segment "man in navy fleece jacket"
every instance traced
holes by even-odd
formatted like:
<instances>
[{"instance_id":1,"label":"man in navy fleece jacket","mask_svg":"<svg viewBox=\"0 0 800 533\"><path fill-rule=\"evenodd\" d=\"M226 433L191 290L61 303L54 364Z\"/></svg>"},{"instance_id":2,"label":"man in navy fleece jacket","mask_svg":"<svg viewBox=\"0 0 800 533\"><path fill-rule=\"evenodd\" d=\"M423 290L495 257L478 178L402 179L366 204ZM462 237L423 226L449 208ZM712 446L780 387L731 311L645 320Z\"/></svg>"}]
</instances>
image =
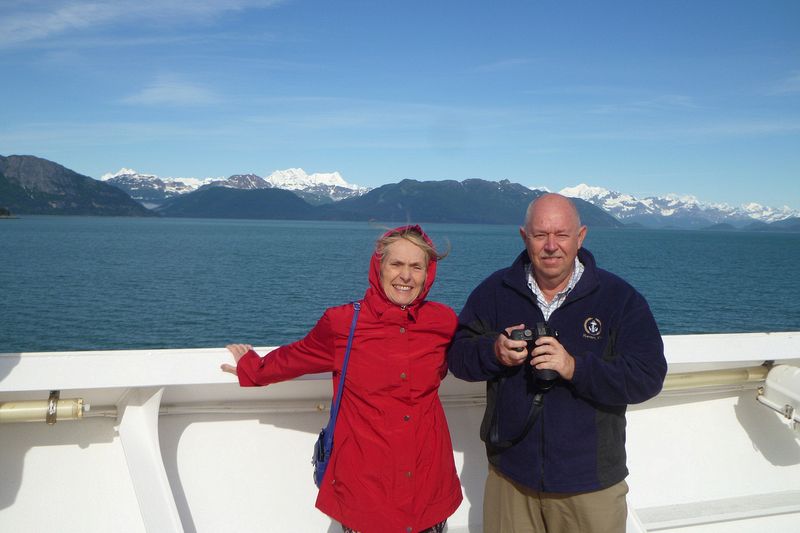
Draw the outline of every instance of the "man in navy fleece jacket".
<instances>
[{"instance_id":1,"label":"man in navy fleece jacket","mask_svg":"<svg viewBox=\"0 0 800 533\"><path fill-rule=\"evenodd\" d=\"M628 404L643 402L660 392L667 369L661 337L646 300L620 277L598 268L591 253L581 247L587 231L570 199L556 194L545 194L530 204L520 233L526 248L509 267L493 273L472 292L459 317L459 328L448 354L449 371L463 380L487 382L487 407L481 431L490 464L484 496L484 532L589 533L624 532L627 512L626 495L625 411ZM512 330L536 327L543 323L556 333L537 337L529 353L526 340L512 340ZM557 373L556 381L541 381L535 371L550 369Z\"/></svg>"}]
</instances>

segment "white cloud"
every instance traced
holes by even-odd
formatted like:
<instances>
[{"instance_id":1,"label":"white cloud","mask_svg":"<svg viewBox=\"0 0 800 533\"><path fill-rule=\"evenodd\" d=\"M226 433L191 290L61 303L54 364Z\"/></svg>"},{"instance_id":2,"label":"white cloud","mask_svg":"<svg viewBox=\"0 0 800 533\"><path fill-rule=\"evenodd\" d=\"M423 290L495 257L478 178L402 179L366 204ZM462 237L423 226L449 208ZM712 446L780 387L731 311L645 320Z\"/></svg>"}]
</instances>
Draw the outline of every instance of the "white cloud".
<instances>
[{"instance_id":1,"label":"white cloud","mask_svg":"<svg viewBox=\"0 0 800 533\"><path fill-rule=\"evenodd\" d=\"M483 73L492 72L496 72L514 70L532 63L530 59L522 58L509 58L486 64L475 67L475 71Z\"/></svg>"},{"instance_id":2,"label":"white cloud","mask_svg":"<svg viewBox=\"0 0 800 533\"><path fill-rule=\"evenodd\" d=\"M267 8L279 4L283 0L146 0L130 1L124 0L100 1L78 0L67 3L51 0L32 2L22 0L3 4L3 15L0 19L0 46L12 46L99 27L138 22L145 20L156 21L161 24L186 23L187 21L213 17L226 12L240 11L251 8Z\"/></svg>"},{"instance_id":3,"label":"white cloud","mask_svg":"<svg viewBox=\"0 0 800 533\"><path fill-rule=\"evenodd\" d=\"M800 93L800 72L796 72L787 78L777 83L770 92L770 94L777 94Z\"/></svg>"},{"instance_id":4,"label":"white cloud","mask_svg":"<svg viewBox=\"0 0 800 533\"><path fill-rule=\"evenodd\" d=\"M7 13L0 21L0 44L10 44L34 40L47 37L51 35L71 30L78 30L113 19L119 7L113 4L101 5L94 3L77 3L56 7L46 2L39 5L40 9L36 11L26 10Z\"/></svg>"},{"instance_id":5,"label":"white cloud","mask_svg":"<svg viewBox=\"0 0 800 533\"><path fill-rule=\"evenodd\" d=\"M777 118L776 119L752 120L703 121L692 124L651 127L624 127L616 126L612 129L599 129L593 132L583 132L564 136L565 138L607 140L634 140L694 142L698 140L704 141L738 137L760 137L782 135L794 135L800 132L800 121L791 118L787 119Z\"/></svg>"},{"instance_id":6,"label":"white cloud","mask_svg":"<svg viewBox=\"0 0 800 533\"><path fill-rule=\"evenodd\" d=\"M208 88L171 77L159 77L152 83L137 93L122 99L123 103L135 105L170 106L192 106L212 104L220 99Z\"/></svg>"},{"instance_id":7,"label":"white cloud","mask_svg":"<svg viewBox=\"0 0 800 533\"><path fill-rule=\"evenodd\" d=\"M644 99L614 104L606 104L598 106L589 112L600 114L634 113L667 111L677 109L694 109L698 107L691 97L683 95L667 94L663 94Z\"/></svg>"}]
</instances>

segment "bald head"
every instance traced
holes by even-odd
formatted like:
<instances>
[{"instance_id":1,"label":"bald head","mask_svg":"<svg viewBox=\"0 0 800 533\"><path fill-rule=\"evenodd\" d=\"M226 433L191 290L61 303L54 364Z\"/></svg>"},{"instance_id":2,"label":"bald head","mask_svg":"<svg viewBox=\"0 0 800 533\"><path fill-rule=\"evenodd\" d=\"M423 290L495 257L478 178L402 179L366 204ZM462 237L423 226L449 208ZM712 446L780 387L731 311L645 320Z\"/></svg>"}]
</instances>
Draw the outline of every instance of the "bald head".
<instances>
[{"instance_id":1,"label":"bald head","mask_svg":"<svg viewBox=\"0 0 800 533\"><path fill-rule=\"evenodd\" d=\"M580 217L574 202L570 199L560 194L554 193L546 193L531 202L527 208L523 227L528 228L533 218L538 207L541 210L555 210L563 212L565 216L574 219L575 228L579 228L581 225Z\"/></svg>"}]
</instances>

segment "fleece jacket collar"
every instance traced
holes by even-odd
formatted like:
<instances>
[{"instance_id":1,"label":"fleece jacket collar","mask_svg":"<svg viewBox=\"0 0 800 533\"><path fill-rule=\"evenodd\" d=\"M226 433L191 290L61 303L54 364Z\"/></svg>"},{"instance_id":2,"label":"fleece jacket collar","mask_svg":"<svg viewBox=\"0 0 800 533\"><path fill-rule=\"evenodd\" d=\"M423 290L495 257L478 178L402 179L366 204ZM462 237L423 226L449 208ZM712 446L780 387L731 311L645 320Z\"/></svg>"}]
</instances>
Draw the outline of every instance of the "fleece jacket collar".
<instances>
[{"instance_id":1,"label":"fleece jacket collar","mask_svg":"<svg viewBox=\"0 0 800 533\"><path fill-rule=\"evenodd\" d=\"M578 283L567 296L564 304L577 300L589 294L597 288L599 284L596 262L591 252L581 247L578 251L578 259L584 266L585 270ZM509 287L532 301L536 304L534 296L527 285L526 272L527 265L531 263L527 250L523 250L503 276L503 283Z\"/></svg>"}]
</instances>

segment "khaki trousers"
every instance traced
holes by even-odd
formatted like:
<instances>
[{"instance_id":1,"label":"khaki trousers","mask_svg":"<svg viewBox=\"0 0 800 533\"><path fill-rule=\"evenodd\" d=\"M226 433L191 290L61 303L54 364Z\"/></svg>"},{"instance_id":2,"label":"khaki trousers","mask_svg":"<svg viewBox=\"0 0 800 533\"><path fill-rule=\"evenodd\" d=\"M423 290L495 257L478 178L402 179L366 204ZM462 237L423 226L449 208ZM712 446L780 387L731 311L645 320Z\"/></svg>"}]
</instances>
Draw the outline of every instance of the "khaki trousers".
<instances>
[{"instance_id":1,"label":"khaki trousers","mask_svg":"<svg viewBox=\"0 0 800 533\"><path fill-rule=\"evenodd\" d=\"M491 464L485 486L483 509L483 533L624 533L626 529L627 508L626 501L628 486L624 480L606 489L584 493L545 493L532 490L518 484L499 473Z\"/></svg>"}]
</instances>

